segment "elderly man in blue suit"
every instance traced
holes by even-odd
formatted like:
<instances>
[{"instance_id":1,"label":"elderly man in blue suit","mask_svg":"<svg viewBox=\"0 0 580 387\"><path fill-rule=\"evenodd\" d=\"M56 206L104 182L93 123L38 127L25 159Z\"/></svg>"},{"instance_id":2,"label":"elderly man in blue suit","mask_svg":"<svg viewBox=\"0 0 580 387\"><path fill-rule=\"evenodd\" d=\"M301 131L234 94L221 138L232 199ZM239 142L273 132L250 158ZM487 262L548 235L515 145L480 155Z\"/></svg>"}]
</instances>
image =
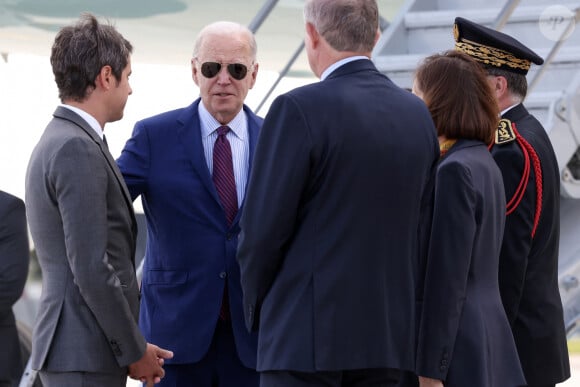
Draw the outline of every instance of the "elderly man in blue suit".
<instances>
[{"instance_id":1,"label":"elderly man in blue suit","mask_svg":"<svg viewBox=\"0 0 580 387\"><path fill-rule=\"evenodd\" d=\"M137 122L131 139L127 142L118 162L133 199L141 195L148 226L148 237L143 276L140 326L147 338L174 351L174 358L165 364L166 374L160 386L201 386L257 386L259 379L255 370L257 337L247 332L244 326L239 268L235 260L239 228L238 224L253 152L262 121L243 102L257 75L256 44L253 34L246 27L230 22L216 22L204 28L196 40L192 62L192 75L202 97L188 107L171 111Z\"/></svg>"}]
</instances>

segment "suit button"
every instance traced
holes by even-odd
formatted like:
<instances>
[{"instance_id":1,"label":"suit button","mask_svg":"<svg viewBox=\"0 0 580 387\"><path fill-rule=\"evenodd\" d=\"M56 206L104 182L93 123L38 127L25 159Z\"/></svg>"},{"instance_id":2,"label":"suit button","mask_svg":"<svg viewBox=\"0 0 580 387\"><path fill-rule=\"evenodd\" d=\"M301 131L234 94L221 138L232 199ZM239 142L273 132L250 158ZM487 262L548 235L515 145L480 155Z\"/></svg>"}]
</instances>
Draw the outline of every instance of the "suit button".
<instances>
[{"instance_id":1,"label":"suit button","mask_svg":"<svg viewBox=\"0 0 580 387\"><path fill-rule=\"evenodd\" d=\"M111 345L112 347L113 353L117 356L121 356L122 354L122 352L119 345L117 341L113 339L114 340L110 340Z\"/></svg>"},{"instance_id":2,"label":"suit button","mask_svg":"<svg viewBox=\"0 0 580 387\"><path fill-rule=\"evenodd\" d=\"M443 365L440 366L440 371L443 372L445 371L447 367Z\"/></svg>"},{"instance_id":3,"label":"suit button","mask_svg":"<svg viewBox=\"0 0 580 387\"><path fill-rule=\"evenodd\" d=\"M447 360L443 359L441 362L441 363L443 366L447 366L448 363Z\"/></svg>"},{"instance_id":4,"label":"suit button","mask_svg":"<svg viewBox=\"0 0 580 387\"><path fill-rule=\"evenodd\" d=\"M229 233L227 234L226 235L226 239L227 241L231 241L233 237L233 235Z\"/></svg>"},{"instance_id":5,"label":"suit button","mask_svg":"<svg viewBox=\"0 0 580 387\"><path fill-rule=\"evenodd\" d=\"M219 275L219 276L221 279L225 279L227 275L228 274L224 271L225 272L221 272Z\"/></svg>"}]
</instances>

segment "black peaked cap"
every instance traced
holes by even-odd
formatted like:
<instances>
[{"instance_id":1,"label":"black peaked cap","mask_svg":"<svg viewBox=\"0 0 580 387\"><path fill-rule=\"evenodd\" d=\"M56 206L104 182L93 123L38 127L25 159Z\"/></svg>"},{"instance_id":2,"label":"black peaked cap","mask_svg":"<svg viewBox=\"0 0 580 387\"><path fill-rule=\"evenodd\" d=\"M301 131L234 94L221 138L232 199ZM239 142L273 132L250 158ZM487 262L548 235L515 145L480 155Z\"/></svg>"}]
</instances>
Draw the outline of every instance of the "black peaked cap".
<instances>
[{"instance_id":1,"label":"black peaked cap","mask_svg":"<svg viewBox=\"0 0 580 387\"><path fill-rule=\"evenodd\" d=\"M455 49L466 53L471 56L476 60L490 67L494 67L525 75L528 71L532 63L539 65L543 64L543 59L530 49L514 38L506 34L481 25L461 17L456 17L454 27Z\"/></svg>"}]
</instances>

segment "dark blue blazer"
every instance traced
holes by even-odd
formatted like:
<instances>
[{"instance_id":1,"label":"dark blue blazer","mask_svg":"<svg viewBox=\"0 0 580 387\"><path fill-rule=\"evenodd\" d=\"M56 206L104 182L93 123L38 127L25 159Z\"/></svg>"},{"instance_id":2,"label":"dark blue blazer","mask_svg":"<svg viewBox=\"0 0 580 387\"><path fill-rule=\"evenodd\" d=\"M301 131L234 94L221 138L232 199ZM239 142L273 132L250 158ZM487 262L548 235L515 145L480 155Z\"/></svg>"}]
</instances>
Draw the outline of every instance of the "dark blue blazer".
<instances>
[{"instance_id":1,"label":"dark blue blazer","mask_svg":"<svg viewBox=\"0 0 580 387\"><path fill-rule=\"evenodd\" d=\"M249 334L244 326L239 268L235 258L239 230L238 221L241 209L230 228L227 224L226 218L206 163L202 142L198 109L199 99L188 107L168 112L137 122L132 135L117 161L133 199L141 195L148 226L147 244L142 283L140 326L148 341L174 351L174 358L167 363L191 363L199 361L207 352L212 339L219 313L225 280L228 286L232 322L238 356L246 367L256 368L256 334ZM262 120L244 106L247 117L250 142L250 166Z\"/></svg>"},{"instance_id":2,"label":"dark blue blazer","mask_svg":"<svg viewBox=\"0 0 580 387\"><path fill-rule=\"evenodd\" d=\"M445 381L445 387L517 387L525 384L514 341L501 301L498 282L498 264L505 219L505 195L501 174L485 144L475 140L459 140L442 159L437 170L433 219L428 259L426 263L417 359L417 374Z\"/></svg>"},{"instance_id":3,"label":"dark blue blazer","mask_svg":"<svg viewBox=\"0 0 580 387\"><path fill-rule=\"evenodd\" d=\"M298 88L276 98L265 119L258 143L241 223L242 227L238 257L241 268L247 326L259 332L258 370L281 370L312 371L378 368L413 368L415 341L415 271L422 244L422 221L432 195L432 183L439 154L433 121L424 103L414 95L396 86L368 60L356 60L340 67L323 81Z\"/></svg>"},{"instance_id":4,"label":"dark blue blazer","mask_svg":"<svg viewBox=\"0 0 580 387\"><path fill-rule=\"evenodd\" d=\"M6 383L18 381L22 373L22 367L20 353L20 346L15 319L12 308L22 294L28 273L29 259L29 253L28 234L24 202L20 199L0 190L0 342L2 346L0 353L0 386Z\"/></svg>"}]
</instances>

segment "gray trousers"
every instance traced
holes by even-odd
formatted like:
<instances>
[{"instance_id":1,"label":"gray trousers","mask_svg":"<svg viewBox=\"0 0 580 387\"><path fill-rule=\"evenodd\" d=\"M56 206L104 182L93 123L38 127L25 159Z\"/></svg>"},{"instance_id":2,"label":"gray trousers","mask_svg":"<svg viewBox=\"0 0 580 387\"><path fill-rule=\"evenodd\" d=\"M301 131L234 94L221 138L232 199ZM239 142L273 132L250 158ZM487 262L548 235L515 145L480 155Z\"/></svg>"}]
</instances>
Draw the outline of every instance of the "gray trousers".
<instances>
[{"instance_id":1,"label":"gray trousers","mask_svg":"<svg viewBox=\"0 0 580 387\"><path fill-rule=\"evenodd\" d=\"M111 374L107 373L79 372L50 372L41 370L38 374L43 385L43 387L125 387L127 382L127 374L125 369L120 373Z\"/></svg>"}]
</instances>

